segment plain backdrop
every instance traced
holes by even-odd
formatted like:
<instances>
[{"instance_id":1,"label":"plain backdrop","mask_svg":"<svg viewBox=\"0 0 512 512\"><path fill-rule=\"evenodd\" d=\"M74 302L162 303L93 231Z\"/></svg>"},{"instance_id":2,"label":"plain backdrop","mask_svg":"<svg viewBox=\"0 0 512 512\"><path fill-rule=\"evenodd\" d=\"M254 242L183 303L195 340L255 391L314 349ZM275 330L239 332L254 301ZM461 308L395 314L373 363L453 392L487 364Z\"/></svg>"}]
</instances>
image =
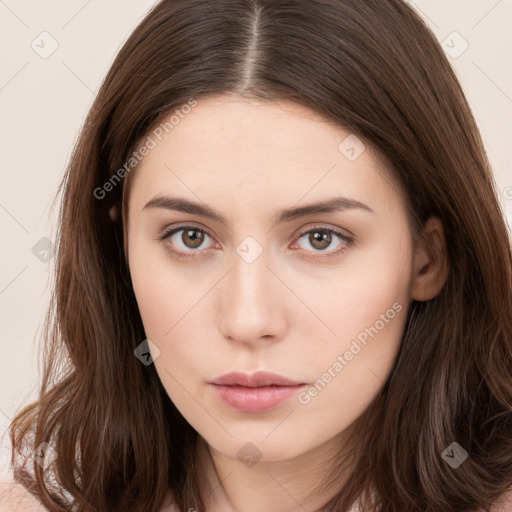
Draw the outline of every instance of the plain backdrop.
<instances>
[{"instance_id":1,"label":"plain backdrop","mask_svg":"<svg viewBox=\"0 0 512 512\"><path fill-rule=\"evenodd\" d=\"M57 209L50 208L69 159L73 145L97 90L115 55L136 25L154 4L155 0L0 0L0 126L1 154L0 221L3 245L0 266L1 355L0 360L0 428L3 433L16 410L36 397L39 375L38 344L49 299L54 258L51 253L51 243L55 238ZM447 52L469 101L485 142L509 225L512 226L512 78L511 67L512 59L512 0L416 0L409 3L423 16Z\"/></svg>"}]
</instances>

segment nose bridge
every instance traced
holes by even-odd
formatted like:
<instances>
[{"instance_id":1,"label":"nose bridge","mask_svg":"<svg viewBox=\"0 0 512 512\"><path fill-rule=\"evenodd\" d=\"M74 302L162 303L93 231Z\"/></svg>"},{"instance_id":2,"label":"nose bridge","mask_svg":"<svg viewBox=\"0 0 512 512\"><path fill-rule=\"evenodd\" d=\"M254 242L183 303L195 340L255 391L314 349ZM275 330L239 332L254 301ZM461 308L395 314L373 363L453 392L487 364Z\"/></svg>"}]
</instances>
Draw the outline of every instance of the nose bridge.
<instances>
[{"instance_id":1,"label":"nose bridge","mask_svg":"<svg viewBox=\"0 0 512 512\"><path fill-rule=\"evenodd\" d=\"M234 301L241 306L256 306L258 302L265 302L266 297L268 296L269 278L270 273L267 267L268 263L266 256L261 255L256 259L249 263L239 256L234 257L232 276L231 275L233 296Z\"/></svg>"},{"instance_id":2,"label":"nose bridge","mask_svg":"<svg viewBox=\"0 0 512 512\"><path fill-rule=\"evenodd\" d=\"M222 295L221 330L225 336L244 342L254 342L263 336L279 336L279 330L282 326L284 321L283 314L279 312L280 295L275 282L275 277L268 268L271 264L268 251L252 237L247 237L236 248L235 252L232 256L232 268L225 282Z\"/></svg>"}]
</instances>

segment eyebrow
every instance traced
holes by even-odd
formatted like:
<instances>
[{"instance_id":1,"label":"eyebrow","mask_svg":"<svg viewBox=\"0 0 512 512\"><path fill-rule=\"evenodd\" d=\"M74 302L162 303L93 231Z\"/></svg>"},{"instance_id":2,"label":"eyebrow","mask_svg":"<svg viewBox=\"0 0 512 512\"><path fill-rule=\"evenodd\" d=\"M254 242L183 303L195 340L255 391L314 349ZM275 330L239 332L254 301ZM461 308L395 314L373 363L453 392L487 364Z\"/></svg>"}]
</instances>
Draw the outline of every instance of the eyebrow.
<instances>
[{"instance_id":1,"label":"eyebrow","mask_svg":"<svg viewBox=\"0 0 512 512\"><path fill-rule=\"evenodd\" d=\"M279 223L288 222L310 215L324 213L340 212L348 210L359 209L375 214L375 212L368 205L356 200L338 196L329 199L299 207L286 208L278 211L274 218L275 224ZM182 198L167 196L156 196L144 205L142 210L152 208L161 208L193 214L205 217L227 225L226 218L221 214L210 207L206 205L201 204Z\"/></svg>"}]
</instances>

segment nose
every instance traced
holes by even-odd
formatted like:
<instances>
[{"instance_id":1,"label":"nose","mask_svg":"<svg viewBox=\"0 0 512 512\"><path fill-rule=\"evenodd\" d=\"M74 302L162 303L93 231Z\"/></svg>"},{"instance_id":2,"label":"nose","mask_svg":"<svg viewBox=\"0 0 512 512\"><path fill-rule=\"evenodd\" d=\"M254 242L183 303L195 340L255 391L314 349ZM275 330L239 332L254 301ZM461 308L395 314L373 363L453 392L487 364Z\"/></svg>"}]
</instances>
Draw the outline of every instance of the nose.
<instances>
[{"instance_id":1,"label":"nose","mask_svg":"<svg viewBox=\"0 0 512 512\"><path fill-rule=\"evenodd\" d=\"M253 345L264 340L268 342L275 342L283 338L286 329L288 316L287 311L286 288L269 267L269 263L265 251L256 260L249 263L237 254L233 254L233 265L228 275L222 281L222 286L220 290L220 333L228 340L246 345Z\"/></svg>"}]
</instances>

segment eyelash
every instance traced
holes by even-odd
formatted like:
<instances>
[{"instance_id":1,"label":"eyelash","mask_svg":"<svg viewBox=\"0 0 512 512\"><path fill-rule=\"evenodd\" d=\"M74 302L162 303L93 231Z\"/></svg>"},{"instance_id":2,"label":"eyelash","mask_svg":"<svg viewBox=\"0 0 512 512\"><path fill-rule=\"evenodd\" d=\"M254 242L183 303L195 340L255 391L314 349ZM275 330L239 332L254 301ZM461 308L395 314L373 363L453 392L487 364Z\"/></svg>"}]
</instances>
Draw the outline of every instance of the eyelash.
<instances>
[{"instance_id":1,"label":"eyelash","mask_svg":"<svg viewBox=\"0 0 512 512\"><path fill-rule=\"evenodd\" d=\"M344 242L344 246L333 251L327 252L325 254L320 251L314 251L321 255L313 258L319 258L326 259L338 256L353 245L354 238L346 235L335 229L324 226L315 226L315 227L299 234L297 241L305 235L315 232L320 231L331 233L337 236ZM167 239L177 232L187 230L187 229L196 231L207 234L210 238L215 239L206 230L190 225L183 225L166 231L157 237L157 240L163 243ZM200 251L199 250L188 253L167 247L166 248L178 259L193 259L199 257Z\"/></svg>"}]
</instances>

